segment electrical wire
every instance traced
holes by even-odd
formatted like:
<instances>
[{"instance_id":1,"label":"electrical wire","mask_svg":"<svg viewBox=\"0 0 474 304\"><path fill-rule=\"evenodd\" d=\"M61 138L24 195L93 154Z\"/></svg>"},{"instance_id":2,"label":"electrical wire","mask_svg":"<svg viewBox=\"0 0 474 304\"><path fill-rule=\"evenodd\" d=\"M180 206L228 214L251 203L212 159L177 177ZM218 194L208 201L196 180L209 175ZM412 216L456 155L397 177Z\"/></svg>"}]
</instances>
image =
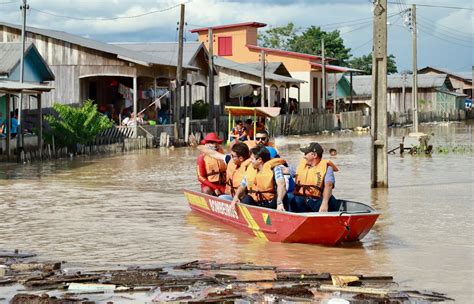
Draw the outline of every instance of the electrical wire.
<instances>
[{"instance_id":1,"label":"electrical wire","mask_svg":"<svg viewBox=\"0 0 474 304\"><path fill-rule=\"evenodd\" d=\"M449 35L457 36L461 38L470 39L472 39L472 34L461 32L459 30L445 26L441 24L439 24L432 20L428 18L426 18L417 14L417 18L425 23L429 24L430 26L435 27L440 31L442 31L448 34Z\"/></svg>"},{"instance_id":2,"label":"electrical wire","mask_svg":"<svg viewBox=\"0 0 474 304\"><path fill-rule=\"evenodd\" d=\"M17 3L17 1L10 1L8 2L0 2L0 5L5 5L10 4Z\"/></svg>"},{"instance_id":3,"label":"electrical wire","mask_svg":"<svg viewBox=\"0 0 474 304\"><path fill-rule=\"evenodd\" d=\"M474 10L473 8L461 7L451 6L435 5L421 4L414 3L408 5L413 5L413 4L417 6L425 7L440 8L450 9L467 10ZM386 2L389 4L398 4L398 2Z\"/></svg>"},{"instance_id":4,"label":"electrical wire","mask_svg":"<svg viewBox=\"0 0 474 304\"><path fill-rule=\"evenodd\" d=\"M44 14L56 17L65 18L74 20L87 21L107 21L124 19L128 19L137 18L157 13L168 11L180 6L181 4L185 4L190 2L191 1L186 1L188 2L181 3L164 9L151 11L146 13L136 15L128 16L117 17L107 18L82 18L57 14L33 8L30 8L31 10Z\"/></svg>"}]
</instances>

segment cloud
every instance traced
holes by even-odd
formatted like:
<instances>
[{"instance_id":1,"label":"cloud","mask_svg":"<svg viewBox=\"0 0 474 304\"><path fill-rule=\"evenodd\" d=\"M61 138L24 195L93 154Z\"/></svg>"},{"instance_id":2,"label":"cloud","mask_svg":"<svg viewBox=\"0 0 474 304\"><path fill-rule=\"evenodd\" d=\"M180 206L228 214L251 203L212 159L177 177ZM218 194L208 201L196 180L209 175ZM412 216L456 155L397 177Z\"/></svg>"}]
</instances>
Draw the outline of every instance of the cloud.
<instances>
[{"instance_id":1,"label":"cloud","mask_svg":"<svg viewBox=\"0 0 474 304\"><path fill-rule=\"evenodd\" d=\"M372 33L372 2L367 0L210 0L191 0L186 6L186 15L187 29L205 26L254 21L265 23L269 26L260 30L286 25L290 21L303 30L310 25L322 26L323 30L331 31L336 29L340 31L347 47L351 47L353 55L358 56L369 53L373 47L371 41ZM28 0L31 9L28 15L28 25L63 31L103 41L177 41L176 29L179 18L179 6L167 11L136 18L102 21L98 20L77 20L52 16L45 13L84 18L92 18L119 17L144 14L151 11L160 10L174 6L186 0L41 0ZM461 48L457 45L446 41L465 43L452 37L467 40L472 36L473 15L471 11L417 6L420 25L420 36L418 49L420 61L431 65L466 66L466 62L472 63L472 48ZM389 52L395 55L400 66L406 68L410 67L411 59L409 52L411 48L411 36L408 30L403 27L403 17L396 15L390 19L389 34ZM0 20L17 24L21 24L21 17L18 7L21 0L17 3L0 6ZM418 4L456 6L467 7L466 2L459 0L416 0ZM388 15L393 14L411 6L400 0L400 4L389 4ZM448 58L439 54L453 54L456 49L459 54ZM196 36L186 32L188 40L194 40Z\"/></svg>"}]
</instances>

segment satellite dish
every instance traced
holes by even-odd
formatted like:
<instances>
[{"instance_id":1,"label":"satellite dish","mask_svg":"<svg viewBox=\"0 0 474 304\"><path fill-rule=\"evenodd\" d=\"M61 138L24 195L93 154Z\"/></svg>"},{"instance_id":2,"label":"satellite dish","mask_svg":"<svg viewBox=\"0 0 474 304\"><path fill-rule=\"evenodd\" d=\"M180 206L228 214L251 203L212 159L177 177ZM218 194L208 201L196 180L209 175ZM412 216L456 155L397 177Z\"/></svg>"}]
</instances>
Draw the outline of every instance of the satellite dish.
<instances>
[{"instance_id":1,"label":"satellite dish","mask_svg":"<svg viewBox=\"0 0 474 304\"><path fill-rule=\"evenodd\" d=\"M238 84L236 85L231 86L231 89L229 95L230 98L241 98L249 96L253 94L254 90L251 84Z\"/></svg>"}]
</instances>

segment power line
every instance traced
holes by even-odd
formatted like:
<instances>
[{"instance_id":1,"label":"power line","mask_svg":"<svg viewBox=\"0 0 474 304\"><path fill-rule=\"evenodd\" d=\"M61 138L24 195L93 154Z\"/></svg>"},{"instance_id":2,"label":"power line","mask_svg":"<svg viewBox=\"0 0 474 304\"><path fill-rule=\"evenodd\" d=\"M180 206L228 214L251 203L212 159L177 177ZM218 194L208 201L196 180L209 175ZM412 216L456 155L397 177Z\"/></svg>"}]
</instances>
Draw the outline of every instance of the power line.
<instances>
[{"instance_id":1,"label":"power line","mask_svg":"<svg viewBox=\"0 0 474 304\"><path fill-rule=\"evenodd\" d=\"M451 9L468 10L474 10L473 8L462 7L450 6L437 5L419 4L413 3L414 5L419 6L425 7L442 8ZM389 4L399 4L399 2L386 2ZM408 4L411 5L413 4Z\"/></svg>"},{"instance_id":2,"label":"power line","mask_svg":"<svg viewBox=\"0 0 474 304\"><path fill-rule=\"evenodd\" d=\"M424 33L436 38L444 41L453 44L468 48L472 48L472 45L467 45L456 42L446 38L441 37L429 32L424 30L423 27L420 27L419 30Z\"/></svg>"},{"instance_id":3,"label":"power line","mask_svg":"<svg viewBox=\"0 0 474 304\"><path fill-rule=\"evenodd\" d=\"M10 1L8 2L0 2L0 5L4 5L9 4L17 3L17 1Z\"/></svg>"},{"instance_id":4,"label":"power line","mask_svg":"<svg viewBox=\"0 0 474 304\"><path fill-rule=\"evenodd\" d=\"M56 17L65 18L74 20L87 21L108 21L112 20L129 19L141 17L157 13L168 11L180 6L181 4L178 4L164 9L151 11L149 12L137 15L127 16L118 17L106 18L82 18L57 14L33 8L30 9L32 10L41 13ZM181 3L185 4L189 2L188 0L187 2Z\"/></svg>"},{"instance_id":5,"label":"power line","mask_svg":"<svg viewBox=\"0 0 474 304\"><path fill-rule=\"evenodd\" d=\"M438 28L441 31L443 31L449 34L450 35L452 35L468 39L472 39L472 35L468 33L462 32L456 29L445 26L441 24L439 24L432 20L428 18L423 17L418 14L418 16L416 16L424 22L428 23L433 26Z\"/></svg>"}]
</instances>

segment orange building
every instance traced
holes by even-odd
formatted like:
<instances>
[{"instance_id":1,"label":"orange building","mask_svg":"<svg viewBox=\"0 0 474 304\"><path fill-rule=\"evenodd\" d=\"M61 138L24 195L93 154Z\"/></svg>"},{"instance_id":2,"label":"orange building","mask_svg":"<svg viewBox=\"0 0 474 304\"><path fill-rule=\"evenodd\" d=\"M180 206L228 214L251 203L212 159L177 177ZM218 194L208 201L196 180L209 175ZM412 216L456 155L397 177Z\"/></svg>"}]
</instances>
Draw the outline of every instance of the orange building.
<instances>
[{"instance_id":1,"label":"orange building","mask_svg":"<svg viewBox=\"0 0 474 304\"><path fill-rule=\"evenodd\" d=\"M322 58L319 56L261 47L257 45L257 40L258 28L265 27L267 24L255 22L247 22L245 23L233 24L217 26L212 27L213 35L213 51L215 55L240 63L255 63L260 61L261 53L264 50L267 62L282 62L293 78L306 81L305 83L300 84L300 92L295 88L292 87L289 91L289 97L298 99L301 108L324 108L327 106L322 104L323 97L322 82ZM199 41L204 43L209 49L209 42L208 35L209 27L190 30L193 33L197 33ZM346 72L351 69L326 64L326 68L327 74ZM268 93L271 99L278 95ZM274 100L269 100L272 105ZM327 77L332 77L332 75L327 75ZM326 59L327 62L332 59Z\"/></svg>"}]
</instances>

